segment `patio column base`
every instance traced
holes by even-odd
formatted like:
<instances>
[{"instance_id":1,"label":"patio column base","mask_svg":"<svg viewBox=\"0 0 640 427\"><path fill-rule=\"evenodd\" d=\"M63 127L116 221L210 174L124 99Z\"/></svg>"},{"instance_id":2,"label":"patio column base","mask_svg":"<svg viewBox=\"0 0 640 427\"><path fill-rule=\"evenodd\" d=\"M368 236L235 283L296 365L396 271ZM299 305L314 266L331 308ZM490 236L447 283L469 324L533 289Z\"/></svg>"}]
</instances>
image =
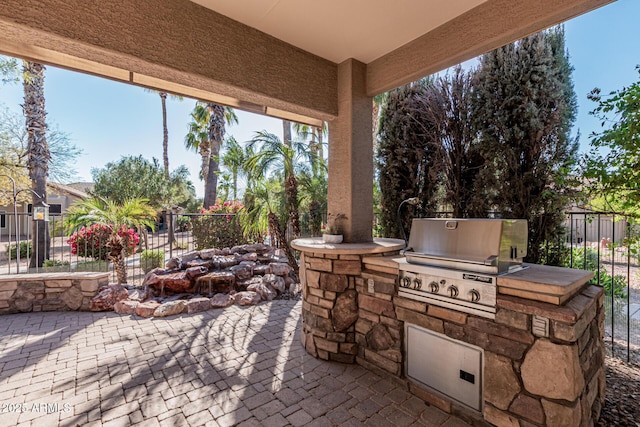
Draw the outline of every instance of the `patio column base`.
<instances>
[{"instance_id":1,"label":"patio column base","mask_svg":"<svg viewBox=\"0 0 640 427\"><path fill-rule=\"evenodd\" d=\"M396 239L376 239L372 242L362 243L326 244L319 238L296 239L290 244L293 248L301 251L300 280L302 285L303 297L301 342L307 352L317 358L345 363L354 363L360 359L365 359L368 335L370 340L384 341L385 337L372 336L370 326L371 320L366 319L372 315L368 310L370 304L378 304L369 296L364 295L368 285L366 268L363 262L363 257L395 255L405 246L404 241ZM386 302L391 308L393 314L392 297L395 288L392 284L389 296L381 294L380 301L382 305Z\"/></svg>"}]
</instances>

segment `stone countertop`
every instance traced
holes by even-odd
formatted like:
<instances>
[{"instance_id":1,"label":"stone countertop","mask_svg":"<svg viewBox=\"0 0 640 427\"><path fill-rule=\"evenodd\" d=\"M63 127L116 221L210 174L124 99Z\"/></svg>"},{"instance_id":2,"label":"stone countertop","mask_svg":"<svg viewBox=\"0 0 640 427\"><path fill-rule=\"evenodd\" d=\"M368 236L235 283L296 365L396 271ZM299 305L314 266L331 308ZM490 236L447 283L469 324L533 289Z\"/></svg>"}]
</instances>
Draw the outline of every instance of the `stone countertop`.
<instances>
[{"instance_id":1,"label":"stone countertop","mask_svg":"<svg viewBox=\"0 0 640 427\"><path fill-rule=\"evenodd\" d=\"M384 253L398 251L404 248L405 244L404 240L387 238L374 238L372 242L358 243L341 243L337 244L329 243L324 243L321 237L305 238L296 239L291 242L291 246L295 249L307 253L330 254L356 254L360 255Z\"/></svg>"},{"instance_id":2,"label":"stone countertop","mask_svg":"<svg viewBox=\"0 0 640 427\"><path fill-rule=\"evenodd\" d=\"M365 256L362 260L365 265L367 264L372 265L388 268L395 269L395 274L398 274L398 265L403 262L406 262L404 257L399 255L388 255L386 256Z\"/></svg>"},{"instance_id":3,"label":"stone countertop","mask_svg":"<svg viewBox=\"0 0 640 427\"><path fill-rule=\"evenodd\" d=\"M546 302L557 305L561 305L581 290L594 275L591 271L533 264L523 264L527 268L497 277L498 293Z\"/></svg>"}]
</instances>

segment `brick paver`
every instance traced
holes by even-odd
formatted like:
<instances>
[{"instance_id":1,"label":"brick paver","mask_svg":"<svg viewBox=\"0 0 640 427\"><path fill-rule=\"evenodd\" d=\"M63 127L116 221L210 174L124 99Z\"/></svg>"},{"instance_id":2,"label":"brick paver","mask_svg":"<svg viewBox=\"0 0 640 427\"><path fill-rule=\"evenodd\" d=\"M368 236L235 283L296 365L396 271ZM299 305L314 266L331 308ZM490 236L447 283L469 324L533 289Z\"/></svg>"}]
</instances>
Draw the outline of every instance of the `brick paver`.
<instances>
[{"instance_id":1,"label":"brick paver","mask_svg":"<svg viewBox=\"0 0 640 427\"><path fill-rule=\"evenodd\" d=\"M226 309L159 319L146 319L112 313L31 313L0 316L0 425L43 426L57 425L66 427L85 426L310 426L462 426L464 422L429 405L407 392L400 383L355 365L346 365L318 360L308 355L299 343L300 301L275 301L245 308L233 306Z\"/></svg>"}]
</instances>

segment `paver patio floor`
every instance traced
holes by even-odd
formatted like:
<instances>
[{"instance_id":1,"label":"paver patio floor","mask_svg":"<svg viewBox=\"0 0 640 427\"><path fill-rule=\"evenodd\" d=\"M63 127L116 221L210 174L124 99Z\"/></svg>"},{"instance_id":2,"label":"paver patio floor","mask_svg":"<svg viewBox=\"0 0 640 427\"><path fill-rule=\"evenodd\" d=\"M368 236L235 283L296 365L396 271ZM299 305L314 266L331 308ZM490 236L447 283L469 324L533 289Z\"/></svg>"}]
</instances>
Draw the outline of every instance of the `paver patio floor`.
<instances>
[{"instance_id":1,"label":"paver patio floor","mask_svg":"<svg viewBox=\"0 0 640 427\"><path fill-rule=\"evenodd\" d=\"M301 301L274 301L251 307L232 306L227 309L160 319L145 319L111 313L64 312L58 313L31 313L0 316L0 426L158 426L320 426L391 425L462 426L467 424L427 404L403 390L402 385L388 377L375 374L359 366L320 361L308 355L299 343Z\"/></svg>"}]
</instances>

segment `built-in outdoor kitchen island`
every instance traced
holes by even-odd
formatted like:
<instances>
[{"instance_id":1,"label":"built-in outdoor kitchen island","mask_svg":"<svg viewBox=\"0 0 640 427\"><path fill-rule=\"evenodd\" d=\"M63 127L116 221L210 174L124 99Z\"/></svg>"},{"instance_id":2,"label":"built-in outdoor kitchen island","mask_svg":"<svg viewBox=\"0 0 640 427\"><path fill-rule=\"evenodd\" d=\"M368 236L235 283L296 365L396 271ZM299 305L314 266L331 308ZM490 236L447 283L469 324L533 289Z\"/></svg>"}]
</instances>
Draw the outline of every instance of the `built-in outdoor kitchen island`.
<instances>
[{"instance_id":1,"label":"built-in outdoor kitchen island","mask_svg":"<svg viewBox=\"0 0 640 427\"><path fill-rule=\"evenodd\" d=\"M527 264L506 265L507 272L469 272L463 264L440 269L411 263L412 238L404 255L405 241L395 239L376 239L369 243L324 244L321 238L296 239L291 245L301 252L301 282L303 286L303 311L302 344L313 357L347 363L357 363L369 369L385 371L405 383L409 391L432 405L478 425L519 426L538 425L561 426L590 426L597 418L604 400L605 381L603 335L604 307L603 288L587 284L593 274L587 271ZM508 231L502 230L501 245L507 244L509 257L519 260L524 253L516 251ZM469 235L463 222L459 234ZM496 236L481 237L489 242Z\"/></svg>"}]
</instances>

